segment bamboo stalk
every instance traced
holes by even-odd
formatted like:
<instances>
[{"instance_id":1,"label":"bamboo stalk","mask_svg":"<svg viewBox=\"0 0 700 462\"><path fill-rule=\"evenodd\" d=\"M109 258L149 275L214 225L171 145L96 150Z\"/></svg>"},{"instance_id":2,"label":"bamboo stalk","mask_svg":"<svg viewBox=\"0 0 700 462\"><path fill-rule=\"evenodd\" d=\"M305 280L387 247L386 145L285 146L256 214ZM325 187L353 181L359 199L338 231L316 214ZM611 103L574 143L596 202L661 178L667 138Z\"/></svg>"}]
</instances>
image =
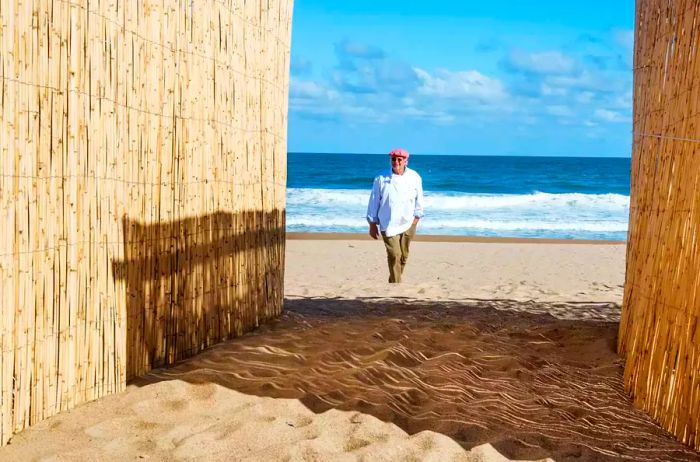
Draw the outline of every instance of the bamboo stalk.
<instances>
[{"instance_id":1,"label":"bamboo stalk","mask_svg":"<svg viewBox=\"0 0 700 462\"><path fill-rule=\"evenodd\" d=\"M5 1L0 9L0 56L2 72L0 118L0 216L11 237L0 241L0 368L0 444L5 444L16 430L83 402L124 389L126 380L146 372L156 365L169 365L223 339L237 336L282 311L286 115L292 0L277 2L230 0L210 0L194 9L189 1L98 2L49 0Z\"/></svg>"},{"instance_id":2,"label":"bamboo stalk","mask_svg":"<svg viewBox=\"0 0 700 462\"><path fill-rule=\"evenodd\" d=\"M700 248L697 241L700 228L700 203L697 196L700 183L697 154L700 144L700 126L697 113L700 93L696 78L700 69L694 52L700 25L700 4L683 0L637 0L635 62L634 131L630 217L625 290L618 349L626 357L625 384L637 404L682 441L700 450L700 336L698 332L700 273Z\"/></svg>"}]
</instances>

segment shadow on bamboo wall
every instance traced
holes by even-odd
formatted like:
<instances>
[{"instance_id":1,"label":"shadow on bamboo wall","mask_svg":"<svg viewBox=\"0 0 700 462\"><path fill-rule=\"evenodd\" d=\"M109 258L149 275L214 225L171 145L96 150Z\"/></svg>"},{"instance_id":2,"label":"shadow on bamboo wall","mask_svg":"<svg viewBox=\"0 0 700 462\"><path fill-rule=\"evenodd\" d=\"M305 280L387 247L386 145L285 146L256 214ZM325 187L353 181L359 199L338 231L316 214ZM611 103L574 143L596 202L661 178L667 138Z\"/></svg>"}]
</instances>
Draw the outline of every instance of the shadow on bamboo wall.
<instances>
[{"instance_id":1,"label":"shadow on bamboo wall","mask_svg":"<svg viewBox=\"0 0 700 462\"><path fill-rule=\"evenodd\" d=\"M123 217L125 260L112 262L115 280L125 282L126 306L126 376L128 380L145 373L153 368L165 366L193 355L218 342L238 336L281 314L283 297L284 249L284 212L277 210L271 212L253 211L237 213L222 212L165 223L146 224Z\"/></svg>"},{"instance_id":2,"label":"shadow on bamboo wall","mask_svg":"<svg viewBox=\"0 0 700 462\"><path fill-rule=\"evenodd\" d=\"M194 5L190 0L113 2L47 0L43 1L1 0L0 19L0 218L7 232L0 245L0 446L25 427L80 404L124 389L127 377L195 352L219 338L227 338L272 314L256 295L272 291L272 297L281 297L281 274L272 270L281 250L286 179L287 121L292 0L204 0ZM278 274L280 287L275 289L257 278ZM142 324L127 334L127 322ZM270 257L268 239L278 255ZM255 307L251 314L241 303ZM277 238L266 222L279 231Z\"/></svg>"}]
</instances>

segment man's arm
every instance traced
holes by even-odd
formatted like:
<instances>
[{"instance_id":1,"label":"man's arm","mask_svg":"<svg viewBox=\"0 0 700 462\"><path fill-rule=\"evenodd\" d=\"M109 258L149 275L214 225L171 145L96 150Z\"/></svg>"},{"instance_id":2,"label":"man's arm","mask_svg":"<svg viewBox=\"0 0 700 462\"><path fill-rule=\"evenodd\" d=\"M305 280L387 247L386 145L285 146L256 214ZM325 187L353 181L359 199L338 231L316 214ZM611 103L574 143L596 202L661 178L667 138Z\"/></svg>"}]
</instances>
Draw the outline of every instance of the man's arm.
<instances>
[{"instance_id":1,"label":"man's arm","mask_svg":"<svg viewBox=\"0 0 700 462\"><path fill-rule=\"evenodd\" d=\"M367 213L366 218L369 224L369 234L374 240L378 239L379 232L378 225L379 221L378 216L381 195L379 186L380 182L378 176L374 181L368 204Z\"/></svg>"},{"instance_id":2,"label":"man's arm","mask_svg":"<svg viewBox=\"0 0 700 462\"><path fill-rule=\"evenodd\" d=\"M418 223L420 219L424 216L424 200L422 182L422 180L419 175L416 188L416 197L414 211L414 218L413 223L414 225Z\"/></svg>"}]
</instances>

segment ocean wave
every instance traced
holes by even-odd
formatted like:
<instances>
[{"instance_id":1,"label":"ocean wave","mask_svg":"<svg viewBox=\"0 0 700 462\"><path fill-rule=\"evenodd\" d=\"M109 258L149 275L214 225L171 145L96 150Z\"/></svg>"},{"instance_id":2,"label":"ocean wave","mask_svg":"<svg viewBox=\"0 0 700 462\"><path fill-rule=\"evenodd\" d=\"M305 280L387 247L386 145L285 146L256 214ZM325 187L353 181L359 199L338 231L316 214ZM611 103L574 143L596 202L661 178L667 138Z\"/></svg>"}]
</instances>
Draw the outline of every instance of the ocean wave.
<instances>
[{"instance_id":1,"label":"ocean wave","mask_svg":"<svg viewBox=\"0 0 700 462\"><path fill-rule=\"evenodd\" d=\"M538 192L527 194L485 194L425 191L425 216L420 225L421 232L427 234L545 237L608 239L624 239L627 233L629 210L629 196L617 194L552 193ZM339 189L317 189L289 188L287 192L287 230L298 231L356 232L366 230L365 214L369 195L369 190Z\"/></svg>"},{"instance_id":2,"label":"ocean wave","mask_svg":"<svg viewBox=\"0 0 700 462\"><path fill-rule=\"evenodd\" d=\"M612 211L627 211L629 206L629 196L609 193L605 194L566 193L558 194L539 192L534 192L530 194L475 194L455 192L441 192L425 191L425 208L436 211L480 210L551 208L568 208L591 209ZM369 190L333 189L317 189L289 188L287 194L287 206L307 206L316 205L324 207L343 206L366 206L369 196Z\"/></svg>"},{"instance_id":3,"label":"ocean wave","mask_svg":"<svg viewBox=\"0 0 700 462\"><path fill-rule=\"evenodd\" d=\"M473 229L486 229L502 231L516 231L520 230L535 231L539 230L546 231L576 231L599 232L626 232L628 227L627 222L603 221L594 222L590 221L555 222L547 221L522 220L504 221L472 220L448 220L434 223L427 221L422 224L423 229L428 230L438 230L447 228L462 229L468 230Z\"/></svg>"},{"instance_id":4,"label":"ocean wave","mask_svg":"<svg viewBox=\"0 0 700 462\"><path fill-rule=\"evenodd\" d=\"M573 231L596 232L626 232L628 227L627 222L613 221L553 221L519 220L498 221L494 220L456 220L442 219L438 220L427 218L420 222L420 229L427 232L438 231L458 231L488 230L501 231ZM326 229L363 229L368 225L363 218L325 216L320 224L318 216L312 216L291 216L287 218L287 226L293 228L305 228L320 227Z\"/></svg>"},{"instance_id":5,"label":"ocean wave","mask_svg":"<svg viewBox=\"0 0 700 462\"><path fill-rule=\"evenodd\" d=\"M538 192L529 194L517 195L498 195L464 194L448 195L440 193L426 193L426 207L443 210L477 209L481 210L492 209L517 208L548 207L564 208L573 207L604 209L624 209L629 206L629 197L617 194L594 194L572 193L557 194Z\"/></svg>"}]
</instances>

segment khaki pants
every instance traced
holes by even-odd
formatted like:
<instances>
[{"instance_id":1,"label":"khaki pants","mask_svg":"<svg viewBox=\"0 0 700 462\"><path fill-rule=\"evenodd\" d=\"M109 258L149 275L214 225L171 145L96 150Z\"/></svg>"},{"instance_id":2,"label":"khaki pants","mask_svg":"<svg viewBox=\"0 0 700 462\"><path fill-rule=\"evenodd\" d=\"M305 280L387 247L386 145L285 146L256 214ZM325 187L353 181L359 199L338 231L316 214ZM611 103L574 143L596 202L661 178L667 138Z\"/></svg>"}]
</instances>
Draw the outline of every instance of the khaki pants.
<instances>
[{"instance_id":1,"label":"khaki pants","mask_svg":"<svg viewBox=\"0 0 700 462\"><path fill-rule=\"evenodd\" d=\"M406 264L409 254L409 250L410 242L416 234L416 224L413 224L409 230L397 235L389 237L383 232L381 234L386 248L388 265L390 274L389 279L389 283L400 283L403 270Z\"/></svg>"}]
</instances>

